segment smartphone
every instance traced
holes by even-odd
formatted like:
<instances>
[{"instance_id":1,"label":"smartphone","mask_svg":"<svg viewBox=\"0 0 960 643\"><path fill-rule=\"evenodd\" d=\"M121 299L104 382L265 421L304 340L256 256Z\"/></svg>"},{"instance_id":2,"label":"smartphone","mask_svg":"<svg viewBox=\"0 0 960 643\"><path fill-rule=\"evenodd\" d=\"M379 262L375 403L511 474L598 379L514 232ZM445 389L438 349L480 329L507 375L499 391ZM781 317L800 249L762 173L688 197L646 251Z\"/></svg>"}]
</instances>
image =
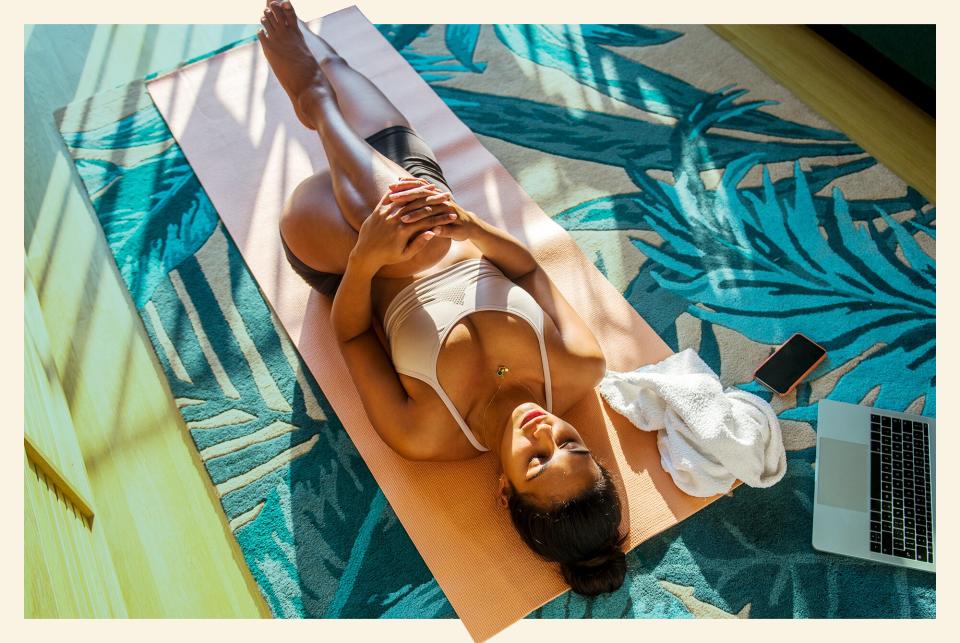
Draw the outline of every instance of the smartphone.
<instances>
[{"instance_id":1,"label":"smartphone","mask_svg":"<svg viewBox=\"0 0 960 643\"><path fill-rule=\"evenodd\" d=\"M763 385L774 392L781 395L787 395L826 357L826 350L799 332L792 336L763 362L754 373L754 378Z\"/></svg>"}]
</instances>

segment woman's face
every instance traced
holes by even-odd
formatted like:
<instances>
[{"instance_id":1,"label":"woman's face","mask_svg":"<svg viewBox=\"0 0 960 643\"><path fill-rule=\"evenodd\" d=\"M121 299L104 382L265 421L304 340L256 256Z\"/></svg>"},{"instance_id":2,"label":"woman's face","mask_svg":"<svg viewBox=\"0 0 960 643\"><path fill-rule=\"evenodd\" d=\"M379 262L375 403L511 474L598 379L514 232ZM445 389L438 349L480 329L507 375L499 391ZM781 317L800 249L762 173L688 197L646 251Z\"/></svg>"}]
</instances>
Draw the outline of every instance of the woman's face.
<instances>
[{"instance_id":1,"label":"woman's face","mask_svg":"<svg viewBox=\"0 0 960 643\"><path fill-rule=\"evenodd\" d=\"M507 494L507 479L517 492L529 494L545 505L565 500L580 494L595 483L602 476L600 470L576 429L558 416L548 413L537 404L530 402L519 405L513 412L504 431L500 452L501 465L503 470L500 487L501 500L505 505Z\"/></svg>"}]
</instances>

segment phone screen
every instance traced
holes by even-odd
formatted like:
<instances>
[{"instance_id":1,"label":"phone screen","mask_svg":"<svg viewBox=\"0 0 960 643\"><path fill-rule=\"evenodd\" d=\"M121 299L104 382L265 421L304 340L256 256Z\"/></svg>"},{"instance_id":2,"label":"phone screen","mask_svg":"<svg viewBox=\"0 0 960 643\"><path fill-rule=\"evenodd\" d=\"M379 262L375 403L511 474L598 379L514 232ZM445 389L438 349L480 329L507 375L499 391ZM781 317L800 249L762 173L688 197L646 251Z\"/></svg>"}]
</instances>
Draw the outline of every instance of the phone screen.
<instances>
[{"instance_id":1,"label":"phone screen","mask_svg":"<svg viewBox=\"0 0 960 643\"><path fill-rule=\"evenodd\" d=\"M784 393L812 367L826 353L823 349L802 335L795 335L777 350L757 371L755 377L779 393Z\"/></svg>"}]
</instances>

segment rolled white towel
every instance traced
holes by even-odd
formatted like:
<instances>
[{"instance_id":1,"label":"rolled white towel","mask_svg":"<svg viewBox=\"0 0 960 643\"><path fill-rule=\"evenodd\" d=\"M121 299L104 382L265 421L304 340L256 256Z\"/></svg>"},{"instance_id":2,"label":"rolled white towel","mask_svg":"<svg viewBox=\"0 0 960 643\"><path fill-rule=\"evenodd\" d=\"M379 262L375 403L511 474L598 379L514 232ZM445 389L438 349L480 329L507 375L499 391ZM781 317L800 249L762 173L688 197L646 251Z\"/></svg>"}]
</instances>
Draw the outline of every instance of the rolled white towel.
<instances>
[{"instance_id":1,"label":"rolled white towel","mask_svg":"<svg viewBox=\"0 0 960 643\"><path fill-rule=\"evenodd\" d=\"M657 441L663 467L681 490L690 495L704 497L728 492L737 478L752 487L769 487L779 481L786 472L786 457L779 422L770 404L753 394L731 387L723 390L719 378L693 349L686 349L655 364L646 365L629 372L608 371L599 385L600 393L613 409L628 419L641 430L658 432Z\"/></svg>"}]
</instances>

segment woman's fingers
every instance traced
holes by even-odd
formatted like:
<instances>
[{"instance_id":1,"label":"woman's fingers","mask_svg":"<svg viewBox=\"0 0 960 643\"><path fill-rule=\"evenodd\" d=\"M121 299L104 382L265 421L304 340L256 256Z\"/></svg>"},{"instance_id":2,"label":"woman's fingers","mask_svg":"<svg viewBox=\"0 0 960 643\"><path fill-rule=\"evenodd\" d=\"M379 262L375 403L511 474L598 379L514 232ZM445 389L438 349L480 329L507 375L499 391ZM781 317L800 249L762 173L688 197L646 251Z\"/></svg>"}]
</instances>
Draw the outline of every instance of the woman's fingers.
<instances>
[{"instance_id":1,"label":"woman's fingers","mask_svg":"<svg viewBox=\"0 0 960 643\"><path fill-rule=\"evenodd\" d=\"M437 187L432 184L428 184L396 192L392 192L389 196L392 201L397 202L405 202L428 196L442 194L450 196L449 192L439 192Z\"/></svg>"},{"instance_id":2,"label":"woman's fingers","mask_svg":"<svg viewBox=\"0 0 960 643\"><path fill-rule=\"evenodd\" d=\"M415 177L400 177L397 182L390 185L391 190L395 187L397 191L389 191L383 195L378 206L379 210L385 221L393 223L416 223L427 217L444 214L443 223L449 223L454 220L456 216L448 216L453 210L452 205L445 202L452 197L450 192L442 192L433 184Z\"/></svg>"},{"instance_id":3,"label":"woman's fingers","mask_svg":"<svg viewBox=\"0 0 960 643\"><path fill-rule=\"evenodd\" d=\"M441 215L448 216L451 220L457 217L453 207L445 203L439 204L425 205L421 207L411 209L403 208L398 211L398 215L403 223L411 223L416 222L425 217L433 215Z\"/></svg>"},{"instance_id":4,"label":"woman's fingers","mask_svg":"<svg viewBox=\"0 0 960 643\"><path fill-rule=\"evenodd\" d=\"M398 209L398 213L401 217L428 206L433 207L437 212L441 208L451 208L452 206L445 202L450 198L448 193L440 193L438 194L431 194L414 200L409 202L396 204L394 205L399 205Z\"/></svg>"},{"instance_id":5,"label":"woman's fingers","mask_svg":"<svg viewBox=\"0 0 960 643\"><path fill-rule=\"evenodd\" d=\"M411 240L402 253L403 260L408 259L422 250L423 250L430 240L434 238L437 234L435 230L431 229L418 234L413 238Z\"/></svg>"},{"instance_id":6,"label":"woman's fingers","mask_svg":"<svg viewBox=\"0 0 960 643\"><path fill-rule=\"evenodd\" d=\"M408 240L413 236L425 230L433 228L438 228L449 224L453 221L447 213L425 217L415 222L401 224L399 229L402 234L406 235Z\"/></svg>"},{"instance_id":7,"label":"woman's fingers","mask_svg":"<svg viewBox=\"0 0 960 643\"><path fill-rule=\"evenodd\" d=\"M451 192L441 192L436 194L430 195L424 198L424 204L437 204L442 203L451 197Z\"/></svg>"},{"instance_id":8,"label":"woman's fingers","mask_svg":"<svg viewBox=\"0 0 960 643\"><path fill-rule=\"evenodd\" d=\"M393 192L401 189L408 189L415 186L428 184L426 180L418 177L400 177L397 182L392 183L388 186Z\"/></svg>"},{"instance_id":9,"label":"woman's fingers","mask_svg":"<svg viewBox=\"0 0 960 643\"><path fill-rule=\"evenodd\" d=\"M390 219L399 209L398 205L392 202L389 197L391 193L388 191L383 194L374 210L375 213L385 214L387 219Z\"/></svg>"},{"instance_id":10,"label":"woman's fingers","mask_svg":"<svg viewBox=\"0 0 960 643\"><path fill-rule=\"evenodd\" d=\"M449 224L454 220L455 216L451 217L449 212L421 218L417 222L406 224L411 226L415 225L419 228L424 228L438 226L444 226Z\"/></svg>"},{"instance_id":11,"label":"woman's fingers","mask_svg":"<svg viewBox=\"0 0 960 643\"><path fill-rule=\"evenodd\" d=\"M405 184L400 186L397 190L390 193L390 199L395 202L405 202L432 194L436 194L440 192L433 184L419 185Z\"/></svg>"},{"instance_id":12,"label":"woman's fingers","mask_svg":"<svg viewBox=\"0 0 960 643\"><path fill-rule=\"evenodd\" d=\"M391 201L389 197L390 193L384 194L384 199L382 203L382 208L386 215L385 217L386 221L399 222L400 218L404 214L403 207L405 204Z\"/></svg>"},{"instance_id":13,"label":"woman's fingers","mask_svg":"<svg viewBox=\"0 0 960 643\"><path fill-rule=\"evenodd\" d=\"M399 193L413 188L426 187L433 185L423 180L413 178L415 179L403 179L389 186L389 193Z\"/></svg>"}]
</instances>

